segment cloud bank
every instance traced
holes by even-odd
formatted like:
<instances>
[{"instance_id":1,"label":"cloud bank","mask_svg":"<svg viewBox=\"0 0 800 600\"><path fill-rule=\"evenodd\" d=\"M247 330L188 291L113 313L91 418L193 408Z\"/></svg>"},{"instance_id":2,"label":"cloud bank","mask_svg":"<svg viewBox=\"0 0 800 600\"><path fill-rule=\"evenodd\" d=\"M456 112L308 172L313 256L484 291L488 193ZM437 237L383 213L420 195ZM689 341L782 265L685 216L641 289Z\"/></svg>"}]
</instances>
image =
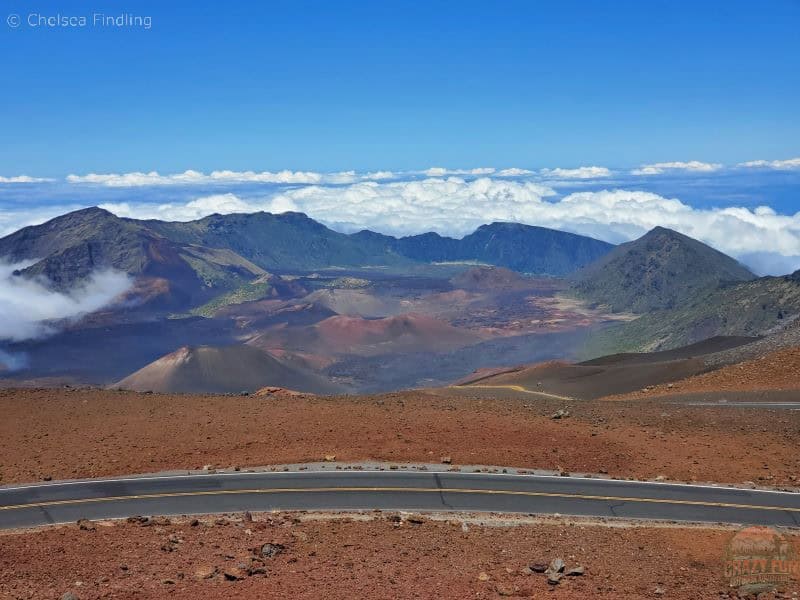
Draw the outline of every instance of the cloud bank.
<instances>
[{"instance_id":1,"label":"cloud bank","mask_svg":"<svg viewBox=\"0 0 800 600\"><path fill-rule=\"evenodd\" d=\"M358 174L354 171L331 173L320 173L305 171L293 171L285 170L276 172L264 171L260 172L221 170L207 174L199 171L188 170L181 173L162 175L156 171L144 172L118 173L103 174L91 173L84 175L67 175L66 182L74 184L92 184L113 187L127 187L229 183L311 184L327 183L332 184L345 184L360 181L391 179L396 175L390 171L379 171Z\"/></svg>"},{"instance_id":2,"label":"cloud bank","mask_svg":"<svg viewBox=\"0 0 800 600\"><path fill-rule=\"evenodd\" d=\"M33 177L25 175L21 175L17 176L13 176L9 177L4 176L0 176L0 184L30 183L35 183L48 182L53 181L52 179L44 178Z\"/></svg>"},{"instance_id":3,"label":"cloud bank","mask_svg":"<svg viewBox=\"0 0 800 600\"><path fill-rule=\"evenodd\" d=\"M719 163L708 163L697 161L679 162L667 162L647 164L631 171L635 175L660 175L670 172L681 171L699 173L709 173L722 169L723 165Z\"/></svg>"},{"instance_id":4,"label":"cloud bank","mask_svg":"<svg viewBox=\"0 0 800 600\"><path fill-rule=\"evenodd\" d=\"M16 269L24 268L28 264L16 264L0 263L0 340L20 341L54 333L58 321L77 318L106 306L130 287L131 282L126 274L110 270L99 271L92 276L82 285L66 293L54 291L47 286L47 282L39 279L31 279L12 275Z\"/></svg>"},{"instance_id":5,"label":"cloud bank","mask_svg":"<svg viewBox=\"0 0 800 600\"><path fill-rule=\"evenodd\" d=\"M776 170L791 170L800 169L800 157L783 160L774 160L770 161L764 160L757 160L740 163L737 166L745 168L760 168Z\"/></svg>"}]
</instances>

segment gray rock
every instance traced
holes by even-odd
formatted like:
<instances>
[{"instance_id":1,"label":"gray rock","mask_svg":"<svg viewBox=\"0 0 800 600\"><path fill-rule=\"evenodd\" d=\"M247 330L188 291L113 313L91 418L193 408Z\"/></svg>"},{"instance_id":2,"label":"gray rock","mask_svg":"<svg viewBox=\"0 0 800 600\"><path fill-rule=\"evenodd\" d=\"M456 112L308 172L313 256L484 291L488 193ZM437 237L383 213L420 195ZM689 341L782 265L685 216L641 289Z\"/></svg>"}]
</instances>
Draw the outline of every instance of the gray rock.
<instances>
[{"instance_id":1,"label":"gray rock","mask_svg":"<svg viewBox=\"0 0 800 600\"><path fill-rule=\"evenodd\" d=\"M547 578L547 582L552 585L556 585L559 583L563 576L560 572L552 572L548 574Z\"/></svg>"},{"instance_id":2,"label":"gray rock","mask_svg":"<svg viewBox=\"0 0 800 600\"><path fill-rule=\"evenodd\" d=\"M269 558L273 557L283 552L286 548L284 545L276 543L267 543L262 546L260 552L261 556Z\"/></svg>"},{"instance_id":3,"label":"gray rock","mask_svg":"<svg viewBox=\"0 0 800 600\"><path fill-rule=\"evenodd\" d=\"M566 575L569 576L581 576L585 574L585 569L583 566L579 565L572 568L566 571Z\"/></svg>"},{"instance_id":4,"label":"gray rock","mask_svg":"<svg viewBox=\"0 0 800 600\"><path fill-rule=\"evenodd\" d=\"M548 573L562 573L566 566L564 561L560 558L554 558L551 562L548 568Z\"/></svg>"},{"instance_id":5,"label":"gray rock","mask_svg":"<svg viewBox=\"0 0 800 600\"><path fill-rule=\"evenodd\" d=\"M61 596L61 600L79 600L77 596L73 593L69 591L68 591Z\"/></svg>"}]
</instances>

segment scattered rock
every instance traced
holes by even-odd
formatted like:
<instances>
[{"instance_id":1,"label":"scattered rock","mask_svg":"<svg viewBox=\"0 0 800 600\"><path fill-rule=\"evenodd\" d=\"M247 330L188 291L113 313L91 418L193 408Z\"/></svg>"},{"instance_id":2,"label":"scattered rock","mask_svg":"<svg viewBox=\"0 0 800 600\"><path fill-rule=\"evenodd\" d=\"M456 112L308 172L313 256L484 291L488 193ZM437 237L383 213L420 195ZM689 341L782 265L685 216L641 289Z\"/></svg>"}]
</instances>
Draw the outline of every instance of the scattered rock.
<instances>
[{"instance_id":1,"label":"scattered rock","mask_svg":"<svg viewBox=\"0 0 800 600\"><path fill-rule=\"evenodd\" d=\"M196 519L192 519L189 524L192 527L196 527L200 525L200 521L199 520L195 518Z\"/></svg>"},{"instance_id":2,"label":"scattered rock","mask_svg":"<svg viewBox=\"0 0 800 600\"><path fill-rule=\"evenodd\" d=\"M559 409L549 417L556 420L564 418L568 418L570 415L570 411L565 409Z\"/></svg>"},{"instance_id":3,"label":"scattered rock","mask_svg":"<svg viewBox=\"0 0 800 600\"><path fill-rule=\"evenodd\" d=\"M566 571L566 575L569 576L581 576L585 574L585 568L581 565L573 567Z\"/></svg>"},{"instance_id":4,"label":"scattered rock","mask_svg":"<svg viewBox=\"0 0 800 600\"><path fill-rule=\"evenodd\" d=\"M284 545L276 543L266 543L261 546L260 550L260 554L262 557L271 558L285 551L286 547Z\"/></svg>"},{"instance_id":5,"label":"scattered rock","mask_svg":"<svg viewBox=\"0 0 800 600\"><path fill-rule=\"evenodd\" d=\"M560 572L552 572L548 574L547 578L547 582L552 585L556 585L559 583L563 576Z\"/></svg>"},{"instance_id":6,"label":"scattered rock","mask_svg":"<svg viewBox=\"0 0 800 600\"><path fill-rule=\"evenodd\" d=\"M535 563L529 566L530 570L534 572L535 573L545 573L547 570L547 565L543 563Z\"/></svg>"},{"instance_id":7,"label":"scattered rock","mask_svg":"<svg viewBox=\"0 0 800 600\"><path fill-rule=\"evenodd\" d=\"M246 573L241 569L237 567L228 567L223 572L223 576L226 581L236 581L244 579Z\"/></svg>"},{"instance_id":8,"label":"scattered rock","mask_svg":"<svg viewBox=\"0 0 800 600\"><path fill-rule=\"evenodd\" d=\"M62 595L60 600L79 600L77 596L73 593L69 591L67 592L66 592Z\"/></svg>"},{"instance_id":9,"label":"scattered rock","mask_svg":"<svg viewBox=\"0 0 800 600\"><path fill-rule=\"evenodd\" d=\"M174 585L175 583L176 582L172 579L171 579L167 578L169 579L164 579L162 580L162 584L169 585Z\"/></svg>"},{"instance_id":10,"label":"scattered rock","mask_svg":"<svg viewBox=\"0 0 800 600\"><path fill-rule=\"evenodd\" d=\"M334 454L329 454L324 456L324 462L334 462L336 459L336 455Z\"/></svg>"},{"instance_id":11,"label":"scattered rock","mask_svg":"<svg viewBox=\"0 0 800 600\"><path fill-rule=\"evenodd\" d=\"M490 580L490 576L485 572L480 572L478 575L478 580L481 581L485 582Z\"/></svg>"},{"instance_id":12,"label":"scattered rock","mask_svg":"<svg viewBox=\"0 0 800 600\"><path fill-rule=\"evenodd\" d=\"M247 570L247 576L266 575L267 573L266 568L261 564L255 563L251 563Z\"/></svg>"},{"instance_id":13,"label":"scattered rock","mask_svg":"<svg viewBox=\"0 0 800 600\"><path fill-rule=\"evenodd\" d=\"M566 566L564 561L560 558L556 558L551 561L548 567L547 571L550 573L562 573Z\"/></svg>"},{"instance_id":14,"label":"scattered rock","mask_svg":"<svg viewBox=\"0 0 800 600\"><path fill-rule=\"evenodd\" d=\"M452 458L449 456L442 456L441 459L441 463L444 464L452 464Z\"/></svg>"},{"instance_id":15,"label":"scattered rock","mask_svg":"<svg viewBox=\"0 0 800 600\"><path fill-rule=\"evenodd\" d=\"M138 524L143 526L149 524L150 520L148 517L141 516L137 515L138 516L132 516L127 518L126 521L129 523Z\"/></svg>"},{"instance_id":16,"label":"scattered rock","mask_svg":"<svg viewBox=\"0 0 800 600\"><path fill-rule=\"evenodd\" d=\"M420 525L424 523L424 519L422 516L416 515L409 515L406 520L410 523L416 525Z\"/></svg>"},{"instance_id":17,"label":"scattered rock","mask_svg":"<svg viewBox=\"0 0 800 600\"><path fill-rule=\"evenodd\" d=\"M663 587L659 586L657 586L654 591L654 594L660 596L665 594L665 590Z\"/></svg>"},{"instance_id":18,"label":"scattered rock","mask_svg":"<svg viewBox=\"0 0 800 600\"><path fill-rule=\"evenodd\" d=\"M77 521L77 524L80 530L89 531L93 531L97 528L90 520L83 518Z\"/></svg>"},{"instance_id":19,"label":"scattered rock","mask_svg":"<svg viewBox=\"0 0 800 600\"><path fill-rule=\"evenodd\" d=\"M504 597L513 596L517 594L518 590L510 586L500 584L496 584L495 589L497 594Z\"/></svg>"}]
</instances>

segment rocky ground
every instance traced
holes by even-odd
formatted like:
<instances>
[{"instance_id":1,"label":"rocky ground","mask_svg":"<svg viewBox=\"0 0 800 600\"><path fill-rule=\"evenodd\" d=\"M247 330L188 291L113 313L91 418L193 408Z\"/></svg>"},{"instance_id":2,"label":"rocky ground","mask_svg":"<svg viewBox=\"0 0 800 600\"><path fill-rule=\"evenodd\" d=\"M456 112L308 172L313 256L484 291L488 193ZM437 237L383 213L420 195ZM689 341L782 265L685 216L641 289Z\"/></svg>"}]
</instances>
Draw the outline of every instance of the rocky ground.
<instances>
[{"instance_id":1,"label":"rocky ground","mask_svg":"<svg viewBox=\"0 0 800 600\"><path fill-rule=\"evenodd\" d=\"M242 467L319 461L333 454L338 462L374 460L393 463L431 463L448 456L454 465L499 465L604 474L617 477L655 478L660 476L679 481L753 482L758 485L795 486L800 472L797 438L800 427L800 411L761 409L691 407L664 400L605 402L601 401L571 402L522 395L501 398L469 397L473 390L463 389L434 393L408 392L380 396L327 398L276 393L263 396L214 396L164 395L81 389L37 390L0 390L0 479L2 483L143 473L178 469ZM564 408L569 414L555 420L553 414Z\"/></svg>"},{"instance_id":2,"label":"rocky ground","mask_svg":"<svg viewBox=\"0 0 800 600\"><path fill-rule=\"evenodd\" d=\"M161 518L53 527L26 532L0 532L0 598L7 599L221 599L286 598L298 599L403 598L488 598L511 597L574 599L595 598L706 598L737 597L724 578L723 555L734 530L678 527L611 527L598 522L543 520L511 524L432 520L420 515L374 514L363 516L318 519L302 514L233 515L171 521ZM797 582L785 590L758 598L793 598ZM558 571L560 559L565 565L559 574L539 572L551 565Z\"/></svg>"},{"instance_id":3,"label":"rocky ground","mask_svg":"<svg viewBox=\"0 0 800 600\"><path fill-rule=\"evenodd\" d=\"M633 393L612 397L608 399L638 399L683 393L730 391L785 390L799 390L797 398L800 401L800 347L795 346L774 351L761 357L726 366L710 372L672 383L653 386Z\"/></svg>"}]
</instances>

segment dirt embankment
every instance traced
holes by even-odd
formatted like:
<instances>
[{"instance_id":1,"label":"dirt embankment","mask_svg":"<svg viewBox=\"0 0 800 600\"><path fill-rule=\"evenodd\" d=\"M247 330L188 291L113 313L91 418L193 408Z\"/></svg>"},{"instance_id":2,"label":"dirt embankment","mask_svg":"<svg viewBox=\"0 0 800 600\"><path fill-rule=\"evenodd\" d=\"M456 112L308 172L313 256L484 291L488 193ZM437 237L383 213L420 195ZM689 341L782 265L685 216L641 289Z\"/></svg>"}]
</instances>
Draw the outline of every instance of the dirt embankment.
<instances>
[{"instance_id":1,"label":"dirt embankment","mask_svg":"<svg viewBox=\"0 0 800 600\"><path fill-rule=\"evenodd\" d=\"M653 478L660 475L683 481L753 482L764 485L795 485L800 468L796 437L800 424L799 411L755 411L751 409L678 406L669 402L563 402L559 400L473 398L410 392L380 396L330 398L274 394L262 397L165 395L99 390L0 390L0 482L4 484L39 480L118 475L200 467L210 464L222 468L318 461L331 454L340 461L435 462L448 455L456 465L487 464L595 473L604 472L617 477ZM557 420L550 417L559 408L568 408L571 416Z\"/></svg>"},{"instance_id":2,"label":"dirt embankment","mask_svg":"<svg viewBox=\"0 0 800 600\"><path fill-rule=\"evenodd\" d=\"M363 520L299 520L296 514L269 514L242 521L242 515L173 522L159 519L143 523L89 524L82 531L75 524L21 533L0 533L0 597L19 599L59 598L69 591L80 600L111 599L254 599L259 598L328 599L373 598L471 598L526 597L563 599L606 598L720 598L731 593L724 576L723 556L733 530L682 528L612 528L580 521L569 523L555 521L499 527L412 517L413 522L390 514ZM546 565L558 557L566 563L566 571L582 565L583 575L564 575L558 584L548 585L547 575L531 571L538 564ZM795 581L785 593L798 589Z\"/></svg>"},{"instance_id":3,"label":"dirt embankment","mask_svg":"<svg viewBox=\"0 0 800 600\"><path fill-rule=\"evenodd\" d=\"M723 367L717 370L667 384L662 384L627 394L607 397L609 399L638 399L677 394L722 391L794 390L798 390L798 398L800 398L800 347L793 347L776 351L759 358Z\"/></svg>"}]
</instances>

